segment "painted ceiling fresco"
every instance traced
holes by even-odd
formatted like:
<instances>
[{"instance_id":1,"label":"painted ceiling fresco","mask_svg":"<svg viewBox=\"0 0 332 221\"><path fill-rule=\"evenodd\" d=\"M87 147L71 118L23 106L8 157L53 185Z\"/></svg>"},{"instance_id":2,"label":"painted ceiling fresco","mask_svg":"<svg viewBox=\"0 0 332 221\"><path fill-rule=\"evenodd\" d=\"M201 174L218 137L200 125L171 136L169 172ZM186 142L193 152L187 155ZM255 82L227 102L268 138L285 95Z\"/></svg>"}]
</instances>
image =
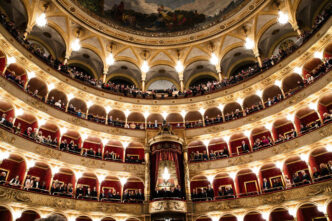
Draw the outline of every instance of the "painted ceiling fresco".
<instances>
[{"instance_id":1,"label":"painted ceiling fresco","mask_svg":"<svg viewBox=\"0 0 332 221\"><path fill-rule=\"evenodd\" d=\"M73 0L78 4L82 6L95 14L95 15L129 28L151 32L168 32L181 31L187 29L194 28L199 25L217 20L222 21L233 11L249 0L79 0Z\"/></svg>"}]
</instances>

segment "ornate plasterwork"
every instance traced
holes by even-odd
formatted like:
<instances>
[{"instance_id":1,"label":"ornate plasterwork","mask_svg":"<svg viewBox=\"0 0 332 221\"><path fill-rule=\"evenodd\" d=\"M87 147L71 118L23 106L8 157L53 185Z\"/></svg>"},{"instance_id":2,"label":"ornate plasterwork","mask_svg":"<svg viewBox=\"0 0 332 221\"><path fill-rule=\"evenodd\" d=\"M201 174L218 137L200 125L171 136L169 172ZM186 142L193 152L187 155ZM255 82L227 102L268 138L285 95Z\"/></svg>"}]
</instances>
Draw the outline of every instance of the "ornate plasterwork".
<instances>
[{"instance_id":1,"label":"ornate plasterwork","mask_svg":"<svg viewBox=\"0 0 332 221\"><path fill-rule=\"evenodd\" d=\"M326 181L328 182L319 183L299 188L295 188L285 191L252 197L240 198L233 200L228 200L213 202L207 202L195 203L194 206L195 215L200 215L207 214L212 212L221 211L226 213L233 210L242 209L248 210L256 208L262 206L272 207L277 205L281 206L288 201L307 202L310 198L310 201L314 201L316 197L318 200L325 199L329 199L332 195L332 191L331 184L332 186L332 181Z\"/></svg>"},{"instance_id":2,"label":"ornate plasterwork","mask_svg":"<svg viewBox=\"0 0 332 221\"><path fill-rule=\"evenodd\" d=\"M269 4L271 1L253 0L244 6L240 11L230 18L215 24L208 24L198 29L193 28L192 30L172 33L151 33L129 29L126 29L112 23L106 25L86 13L70 0L54 0L53 2L65 13L69 13L75 21L91 31L100 33L109 38L124 43L138 46L155 47L175 46L179 45L183 46L194 43L217 37L239 25L239 21L249 20L255 12Z\"/></svg>"},{"instance_id":3,"label":"ornate plasterwork","mask_svg":"<svg viewBox=\"0 0 332 221\"><path fill-rule=\"evenodd\" d=\"M163 200L161 201L155 201L150 203L149 206L149 212L152 213L173 212L187 213L187 208L186 203L185 201L173 200Z\"/></svg>"}]
</instances>

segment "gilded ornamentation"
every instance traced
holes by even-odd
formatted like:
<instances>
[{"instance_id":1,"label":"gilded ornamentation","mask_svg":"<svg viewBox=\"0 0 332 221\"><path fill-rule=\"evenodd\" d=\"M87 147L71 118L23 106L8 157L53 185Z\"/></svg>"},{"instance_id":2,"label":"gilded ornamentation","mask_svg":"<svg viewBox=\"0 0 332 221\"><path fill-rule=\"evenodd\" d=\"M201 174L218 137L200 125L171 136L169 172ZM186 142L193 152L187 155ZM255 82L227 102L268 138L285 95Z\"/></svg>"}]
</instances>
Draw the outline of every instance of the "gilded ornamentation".
<instances>
[{"instance_id":1,"label":"gilded ornamentation","mask_svg":"<svg viewBox=\"0 0 332 221\"><path fill-rule=\"evenodd\" d=\"M35 147L36 153L37 153L43 156L48 158L59 159L62 157L62 153L53 149L43 147L39 146L37 146Z\"/></svg>"},{"instance_id":2,"label":"gilded ornamentation","mask_svg":"<svg viewBox=\"0 0 332 221\"><path fill-rule=\"evenodd\" d=\"M163 212L171 212L169 211L176 212L187 212L187 209L186 202L184 201L166 200L168 201L161 201L151 202L149 208L150 213Z\"/></svg>"},{"instance_id":3,"label":"gilded ornamentation","mask_svg":"<svg viewBox=\"0 0 332 221\"><path fill-rule=\"evenodd\" d=\"M10 144L14 144L16 140L17 139L13 136L7 136L9 135L2 130L0 130L0 140L2 140L2 141Z\"/></svg>"}]
</instances>

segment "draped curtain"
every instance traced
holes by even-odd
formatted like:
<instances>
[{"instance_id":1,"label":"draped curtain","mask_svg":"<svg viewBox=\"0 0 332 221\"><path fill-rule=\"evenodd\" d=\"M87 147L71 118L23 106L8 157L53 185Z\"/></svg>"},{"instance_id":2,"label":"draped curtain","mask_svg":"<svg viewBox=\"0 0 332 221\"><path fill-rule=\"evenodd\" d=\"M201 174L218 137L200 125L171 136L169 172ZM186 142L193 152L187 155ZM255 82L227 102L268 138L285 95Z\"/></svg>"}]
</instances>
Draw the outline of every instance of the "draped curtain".
<instances>
[{"instance_id":1,"label":"draped curtain","mask_svg":"<svg viewBox=\"0 0 332 221\"><path fill-rule=\"evenodd\" d=\"M174 151L164 150L162 151L160 151L156 152L155 156L154 179L154 184L156 185L158 177L158 174L160 161L172 161L175 163L176 173L179 184L183 183L182 182L181 178L179 161L178 157L178 153Z\"/></svg>"}]
</instances>

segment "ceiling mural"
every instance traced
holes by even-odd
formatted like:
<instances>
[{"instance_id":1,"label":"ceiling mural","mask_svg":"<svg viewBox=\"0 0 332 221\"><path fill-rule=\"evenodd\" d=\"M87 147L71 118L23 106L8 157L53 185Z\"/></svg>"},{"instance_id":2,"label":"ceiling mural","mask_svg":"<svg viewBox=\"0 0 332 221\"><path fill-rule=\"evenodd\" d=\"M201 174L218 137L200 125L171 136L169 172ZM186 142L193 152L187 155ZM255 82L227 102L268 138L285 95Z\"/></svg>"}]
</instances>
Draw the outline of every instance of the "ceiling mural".
<instances>
[{"instance_id":1,"label":"ceiling mural","mask_svg":"<svg viewBox=\"0 0 332 221\"><path fill-rule=\"evenodd\" d=\"M244 4L249 0L166 0L79 0L72 0L76 3L87 10L94 13L94 15L110 22L114 22L120 25L138 30L152 32L172 32L195 28L201 25L216 21L221 21L227 18L239 6Z\"/></svg>"}]
</instances>

